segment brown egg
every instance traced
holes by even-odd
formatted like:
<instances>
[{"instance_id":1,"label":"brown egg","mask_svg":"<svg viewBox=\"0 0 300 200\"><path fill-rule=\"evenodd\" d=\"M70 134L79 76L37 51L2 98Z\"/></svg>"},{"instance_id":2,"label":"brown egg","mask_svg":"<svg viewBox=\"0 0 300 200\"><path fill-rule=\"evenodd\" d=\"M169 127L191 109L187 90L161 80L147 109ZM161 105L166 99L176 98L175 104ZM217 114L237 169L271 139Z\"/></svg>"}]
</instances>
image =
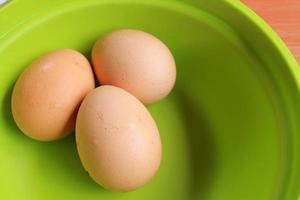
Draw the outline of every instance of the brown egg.
<instances>
[{"instance_id":1,"label":"brown egg","mask_svg":"<svg viewBox=\"0 0 300 200\"><path fill-rule=\"evenodd\" d=\"M155 37L145 32L134 30L125 29L110 33L97 41L92 52L92 60L95 73L98 80L101 84L118 86L128 91L146 104L150 104L159 101L168 95L172 89L174 85L176 77L176 68L174 59L170 51L165 44Z\"/></svg>"},{"instance_id":2,"label":"brown egg","mask_svg":"<svg viewBox=\"0 0 300 200\"><path fill-rule=\"evenodd\" d=\"M141 102L129 93L120 88L112 86L100 86L91 92L84 100L79 110L76 125L76 135L77 147L82 164L93 180L105 188L117 191L130 191L143 186L154 176L159 167L161 158L161 145L159 133L157 126L150 113Z\"/></svg>"},{"instance_id":3,"label":"brown egg","mask_svg":"<svg viewBox=\"0 0 300 200\"><path fill-rule=\"evenodd\" d=\"M46 141L56 140L62 138L70 133L74 130L77 111L82 100L88 92L94 88L94 79L92 70L88 61L83 55L76 51L68 49L63 49L46 54L32 63L19 77L14 87L12 97L12 113L17 126L29 137L37 140Z\"/></svg>"}]
</instances>

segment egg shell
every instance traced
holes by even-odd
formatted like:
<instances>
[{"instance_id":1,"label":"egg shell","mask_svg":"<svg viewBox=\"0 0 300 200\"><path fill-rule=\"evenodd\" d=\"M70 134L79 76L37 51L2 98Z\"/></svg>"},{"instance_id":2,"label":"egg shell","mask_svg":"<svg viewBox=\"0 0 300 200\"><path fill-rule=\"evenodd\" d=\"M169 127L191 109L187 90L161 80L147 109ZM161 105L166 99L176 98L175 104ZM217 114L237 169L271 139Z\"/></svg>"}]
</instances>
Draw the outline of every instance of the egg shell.
<instances>
[{"instance_id":1,"label":"egg shell","mask_svg":"<svg viewBox=\"0 0 300 200\"><path fill-rule=\"evenodd\" d=\"M109 33L95 43L92 53L92 60L95 73L98 81L104 85L112 85L120 87L126 90L138 98L145 104L150 104L161 100L169 94L175 84L176 76L176 70L175 61L170 51L166 45L157 38L150 34L142 31L129 29L124 29Z\"/></svg>"},{"instance_id":2,"label":"egg shell","mask_svg":"<svg viewBox=\"0 0 300 200\"><path fill-rule=\"evenodd\" d=\"M95 87L95 83L91 66L86 58L80 53L76 51L68 49L61 49L47 54L36 60L20 75L14 87L12 95L12 111L13 117L17 125L25 134L31 138L42 141L50 141L62 138L74 131L75 127L76 116L79 106L85 95Z\"/></svg>"},{"instance_id":3,"label":"egg shell","mask_svg":"<svg viewBox=\"0 0 300 200\"><path fill-rule=\"evenodd\" d=\"M84 100L79 110L76 125L76 137L77 147L82 164L93 180L105 188L115 191L130 191L144 186L155 174L159 167L161 158L161 144L159 132L155 122L151 115L144 105L136 98L124 90L120 88L112 86L100 86L89 94Z\"/></svg>"}]
</instances>

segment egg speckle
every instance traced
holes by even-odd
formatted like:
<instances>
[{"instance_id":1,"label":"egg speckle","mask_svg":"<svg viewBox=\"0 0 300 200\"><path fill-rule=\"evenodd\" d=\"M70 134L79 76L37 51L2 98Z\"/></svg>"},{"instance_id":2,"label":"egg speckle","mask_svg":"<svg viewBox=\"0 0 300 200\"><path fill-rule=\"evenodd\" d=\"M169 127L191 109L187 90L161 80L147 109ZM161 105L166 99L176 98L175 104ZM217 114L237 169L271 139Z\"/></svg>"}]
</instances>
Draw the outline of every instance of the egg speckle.
<instances>
[{"instance_id":1,"label":"egg speckle","mask_svg":"<svg viewBox=\"0 0 300 200\"><path fill-rule=\"evenodd\" d=\"M154 176L159 167L161 158L161 145L159 133L157 126L150 113L141 102L129 93L120 88L112 86L100 86L87 95L82 104L79 110L76 125L76 135L77 147L81 161L84 167L89 173L93 180L105 188L117 191L130 191L143 186Z\"/></svg>"}]
</instances>

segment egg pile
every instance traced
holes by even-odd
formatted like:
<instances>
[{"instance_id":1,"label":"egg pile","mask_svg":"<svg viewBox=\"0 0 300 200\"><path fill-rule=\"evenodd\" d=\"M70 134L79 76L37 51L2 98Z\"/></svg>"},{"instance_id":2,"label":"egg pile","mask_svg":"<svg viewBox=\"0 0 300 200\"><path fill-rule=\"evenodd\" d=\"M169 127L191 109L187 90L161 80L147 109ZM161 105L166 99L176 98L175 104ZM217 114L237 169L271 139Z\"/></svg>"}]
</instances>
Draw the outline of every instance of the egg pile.
<instances>
[{"instance_id":1,"label":"egg pile","mask_svg":"<svg viewBox=\"0 0 300 200\"><path fill-rule=\"evenodd\" d=\"M41 141L52 141L60 139L68 135L75 130L75 134L78 153L83 166L93 180L105 188L115 191L132 191L145 185L155 174L159 167L161 159L161 144L159 132L156 124L150 113L145 106L160 101L169 94L175 84L176 74L176 68L174 59L169 49L157 38L143 31L128 29L123 29L112 32L99 39L95 44L92 51L92 67L87 59L79 52L69 49L61 49L47 54L34 61L19 77L14 87L12 95L12 114L17 125L27 137ZM95 88L95 77L101 86Z\"/></svg>"}]
</instances>

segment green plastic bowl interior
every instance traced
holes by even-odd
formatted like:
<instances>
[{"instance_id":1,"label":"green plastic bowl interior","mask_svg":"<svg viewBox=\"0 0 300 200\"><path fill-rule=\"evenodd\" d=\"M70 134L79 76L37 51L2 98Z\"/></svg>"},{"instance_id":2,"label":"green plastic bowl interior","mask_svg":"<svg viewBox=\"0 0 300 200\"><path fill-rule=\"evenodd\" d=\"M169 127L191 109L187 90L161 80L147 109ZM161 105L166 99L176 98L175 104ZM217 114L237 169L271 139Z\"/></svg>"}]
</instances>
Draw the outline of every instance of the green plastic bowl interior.
<instances>
[{"instance_id":1,"label":"green plastic bowl interior","mask_svg":"<svg viewBox=\"0 0 300 200\"><path fill-rule=\"evenodd\" d=\"M168 199L177 200L197 199L206 200L291 200L297 199L300 182L299 170L300 112L299 74L298 65L284 44L261 19L238 1L200 0L195 1L125 0L64 0L60 1L12 0L0 8L0 100L1 104L0 127L0 199L11 200L94 200L98 199L113 200L164 200ZM29 139L17 128L12 118L10 107L10 99L13 86L18 76L28 64L44 53L60 48L73 48L80 51L89 57L92 46L96 39L106 33L119 28L137 28L153 34L166 43L175 56L178 74L176 85L171 95L161 102L149 107L159 127L163 145L163 159L160 169L154 179L145 187L136 191L127 193L117 193L105 190L92 181L81 165L76 150L74 135L57 142L40 142Z\"/></svg>"}]
</instances>

